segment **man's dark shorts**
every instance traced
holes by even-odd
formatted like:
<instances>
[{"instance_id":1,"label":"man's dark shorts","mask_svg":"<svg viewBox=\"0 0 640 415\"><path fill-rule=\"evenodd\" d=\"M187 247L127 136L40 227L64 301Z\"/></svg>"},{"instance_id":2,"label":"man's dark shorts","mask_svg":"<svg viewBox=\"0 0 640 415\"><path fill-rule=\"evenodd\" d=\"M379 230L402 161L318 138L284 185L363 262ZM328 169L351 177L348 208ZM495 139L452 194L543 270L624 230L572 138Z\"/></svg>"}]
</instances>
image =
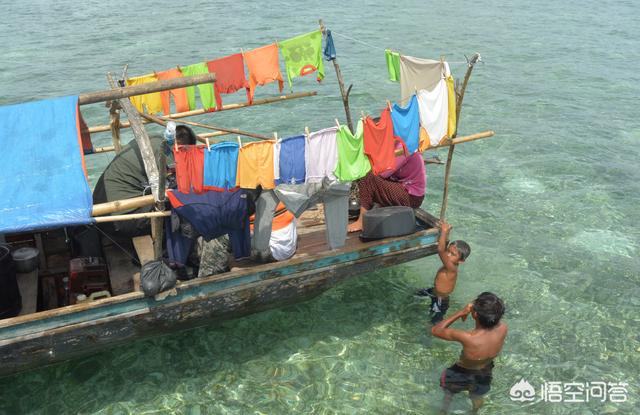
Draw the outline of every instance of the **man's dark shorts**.
<instances>
[{"instance_id":1,"label":"man's dark shorts","mask_svg":"<svg viewBox=\"0 0 640 415\"><path fill-rule=\"evenodd\" d=\"M428 296L431 300L430 312L432 315L431 323L435 324L443 320L449 307L449 297L440 297L436 296L434 292L434 288L430 288L426 289L422 289L418 291L418 295L423 296Z\"/></svg>"},{"instance_id":2,"label":"man's dark shorts","mask_svg":"<svg viewBox=\"0 0 640 415\"><path fill-rule=\"evenodd\" d=\"M455 364L442 372L440 384L442 388L449 392L454 394L464 391L468 391L470 395L480 396L489 392L492 378L493 361L488 366L482 369L468 369Z\"/></svg>"}]
</instances>

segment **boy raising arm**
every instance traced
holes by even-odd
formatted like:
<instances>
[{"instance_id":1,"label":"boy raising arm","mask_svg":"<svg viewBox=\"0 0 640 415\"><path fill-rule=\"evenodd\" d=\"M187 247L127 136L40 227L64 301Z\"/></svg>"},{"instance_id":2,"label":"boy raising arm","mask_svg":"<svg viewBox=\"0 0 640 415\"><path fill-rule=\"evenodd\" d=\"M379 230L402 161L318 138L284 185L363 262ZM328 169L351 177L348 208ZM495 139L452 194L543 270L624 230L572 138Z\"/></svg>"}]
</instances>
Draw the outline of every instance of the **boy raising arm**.
<instances>
[{"instance_id":1,"label":"boy raising arm","mask_svg":"<svg viewBox=\"0 0 640 415\"><path fill-rule=\"evenodd\" d=\"M451 227L448 223L443 221L441 225L441 230L438 242L438 253L441 260L442 264L436 275L433 288L425 289L421 289L416 293L421 296L427 296L431 298L430 312L432 313L432 319L431 321L434 325L443 319L449 307L449 297L456 285L458 272L458 267L470 254L470 247L466 242L459 240L452 242L447 246L447 242Z\"/></svg>"}]
</instances>

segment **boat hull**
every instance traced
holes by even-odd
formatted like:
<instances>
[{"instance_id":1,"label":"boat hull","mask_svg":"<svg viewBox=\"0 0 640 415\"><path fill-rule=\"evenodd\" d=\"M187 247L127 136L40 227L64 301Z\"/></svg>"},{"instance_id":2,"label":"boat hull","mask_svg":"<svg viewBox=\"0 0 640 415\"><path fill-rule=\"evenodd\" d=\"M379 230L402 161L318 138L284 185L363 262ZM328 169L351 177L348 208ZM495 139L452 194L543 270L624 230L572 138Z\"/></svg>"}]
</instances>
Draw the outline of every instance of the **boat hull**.
<instances>
[{"instance_id":1,"label":"boat hull","mask_svg":"<svg viewBox=\"0 0 640 415\"><path fill-rule=\"evenodd\" d=\"M404 237L365 244L362 249L347 251L330 251L281 263L267 264L241 271L189 281L178 285L174 293L161 300L146 298L140 293L132 293L87 304L82 304L0 321L0 377L32 368L96 353L109 347L139 339L226 320L261 311L310 299L346 279L385 267L403 263L437 253L437 231L432 229Z\"/></svg>"}]
</instances>

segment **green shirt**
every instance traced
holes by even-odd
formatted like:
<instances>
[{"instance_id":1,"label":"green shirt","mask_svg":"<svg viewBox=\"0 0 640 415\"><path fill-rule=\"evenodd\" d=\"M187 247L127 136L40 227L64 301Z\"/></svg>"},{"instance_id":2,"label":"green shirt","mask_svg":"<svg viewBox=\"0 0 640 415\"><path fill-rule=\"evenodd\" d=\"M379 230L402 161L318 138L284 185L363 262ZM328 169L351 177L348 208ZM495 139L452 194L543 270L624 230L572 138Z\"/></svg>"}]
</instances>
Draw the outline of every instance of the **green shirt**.
<instances>
[{"instance_id":1,"label":"green shirt","mask_svg":"<svg viewBox=\"0 0 640 415\"><path fill-rule=\"evenodd\" d=\"M324 66L322 56L322 35L320 30L301 35L277 43L284 58L287 76L290 88L292 85L292 79L299 76L303 76L318 70L317 78L320 82L324 77Z\"/></svg>"},{"instance_id":2,"label":"green shirt","mask_svg":"<svg viewBox=\"0 0 640 415\"><path fill-rule=\"evenodd\" d=\"M359 119L354 136L346 125L341 125L336 136L338 152L338 161L336 169L334 173L341 181L353 181L365 176L371 169L371 164L369 159L364 153L363 147L364 143L363 122Z\"/></svg>"},{"instance_id":3,"label":"green shirt","mask_svg":"<svg viewBox=\"0 0 640 415\"><path fill-rule=\"evenodd\" d=\"M388 70L389 80L393 81L398 82L400 78L400 56L398 52L394 52L386 48L385 52L385 56Z\"/></svg>"}]
</instances>

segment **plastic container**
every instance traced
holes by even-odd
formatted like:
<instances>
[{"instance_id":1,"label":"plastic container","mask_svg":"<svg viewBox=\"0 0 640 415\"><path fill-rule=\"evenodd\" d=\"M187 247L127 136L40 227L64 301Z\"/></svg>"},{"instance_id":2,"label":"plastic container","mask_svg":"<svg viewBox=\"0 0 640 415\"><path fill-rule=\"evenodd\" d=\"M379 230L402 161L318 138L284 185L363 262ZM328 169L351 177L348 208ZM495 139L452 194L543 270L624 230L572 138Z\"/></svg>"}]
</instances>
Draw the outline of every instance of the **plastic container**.
<instances>
[{"instance_id":1,"label":"plastic container","mask_svg":"<svg viewBox=\"0 0 640 415\"><path fill-rule=\"evenodd\" d=\"M38 257L39 253L38 249L30 247L23 247L14 251L11 255L15 263L16 271L19 273L27 273L31 272L37 268L39 263Z\"/></svg>"},{"instance_id":2,"label":"plastic container","mask_svg":"<svg viewBox=\"0 0 640 415\"><path fill-rule=\"evenodd\" d=\"M16 274L15 263L8 247L0 244L0 319L17 316L20 312L22 307L21 297L16 278Z\"/></svg>"}]
</instances>

